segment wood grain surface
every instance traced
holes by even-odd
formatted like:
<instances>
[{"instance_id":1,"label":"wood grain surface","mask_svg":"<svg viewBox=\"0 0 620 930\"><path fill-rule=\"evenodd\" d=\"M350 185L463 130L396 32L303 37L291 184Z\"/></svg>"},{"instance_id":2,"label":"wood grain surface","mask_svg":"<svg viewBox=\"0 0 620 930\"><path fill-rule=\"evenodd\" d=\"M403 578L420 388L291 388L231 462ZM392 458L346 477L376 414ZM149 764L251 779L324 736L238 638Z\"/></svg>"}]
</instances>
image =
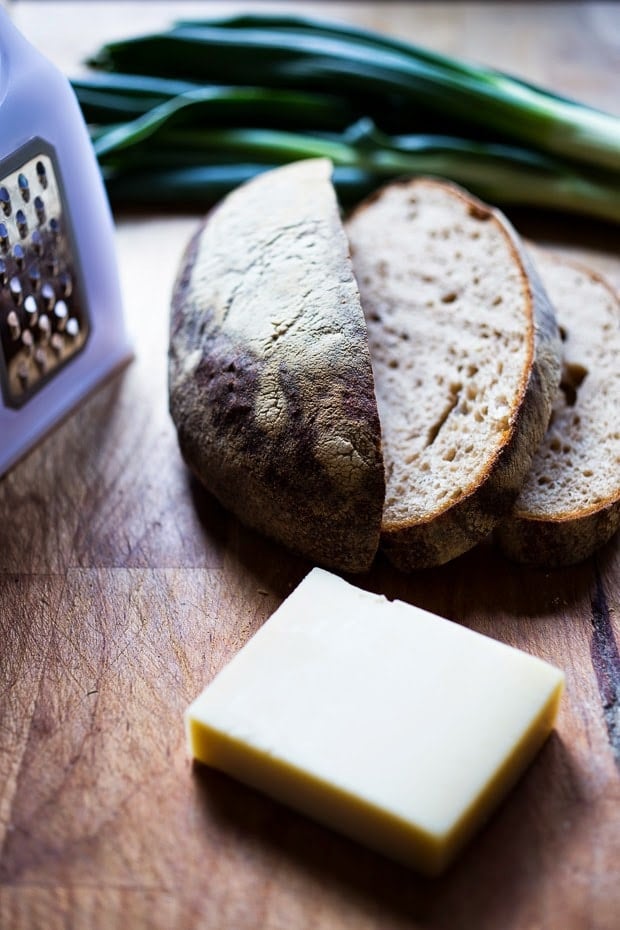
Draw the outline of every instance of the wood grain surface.
<instances>
[{"instance_id":1,"label":"wood grain surface","mask_svg":"<svg viewBox=\"0 0 620 930\"><path fill-rule=\"evenodd\" d=\"M620 926L620 551L617 540L579 567L553 572L522 570L485 545L442 569L404 577L381 561L358 583L429 609L550 660L566 671L567 688L556 732L507 801L444 878L427 881L216 773L191 765L186 753L181 716L186 706L303 577L310 565L242 527L192 481L181 462L167 409L166 372L168 302L178 260L198 218L197 214L118 214L118 250L127 317L136 349L136 361L89 400L0 482L0 927L4 930L139 930L311 930L617 930ZM298 4L294 8L333 15L497 66L620 114L620 13L615 3L342 3ZM70 75L102 40L165 25L172 16L205 12L206 3L23 2L14 7L15 20L32 40ZM588 222L515 211L511 217L526 236L586 260L620 286L619 230ZM228 11L242 4L209 3L209 12Z\"/></svg>"}]
</instances>

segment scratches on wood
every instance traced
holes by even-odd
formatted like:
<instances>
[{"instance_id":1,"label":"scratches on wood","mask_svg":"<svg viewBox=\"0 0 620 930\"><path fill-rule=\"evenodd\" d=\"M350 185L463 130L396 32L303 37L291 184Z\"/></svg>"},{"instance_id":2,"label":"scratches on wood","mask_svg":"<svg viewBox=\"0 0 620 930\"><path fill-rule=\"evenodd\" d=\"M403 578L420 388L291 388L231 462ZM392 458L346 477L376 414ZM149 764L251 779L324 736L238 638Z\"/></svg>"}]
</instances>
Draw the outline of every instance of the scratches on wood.
<instances>
[{"instance_id":1,"label":"scratches on wood","mask_svg":"<svg viewBox=\"0 0 620 930\"><path fill-rule=\"evenodd\" d=\"M12 828L12 810L18 791L22 763L32 731L36 706L64 585L63 579L40 576L29 579L27 584L18 576L0 576L0 600L3 608L0 615L0 864L8 836Z\"/></svg>"},{"instance_id":2,"label":"scratches on wood","mask_svg":"<svg viewBox=\"0 0 620 930\"><path fill-rule=\"evenodd\" d=\"M603 709L603 713L609 741L616 765L620 771L620 656L611 621L610 611L605 590L598 566L595 573L595 588L591 603L592 636L591 641L591 657Z\"/></svg>"}]
</instances>

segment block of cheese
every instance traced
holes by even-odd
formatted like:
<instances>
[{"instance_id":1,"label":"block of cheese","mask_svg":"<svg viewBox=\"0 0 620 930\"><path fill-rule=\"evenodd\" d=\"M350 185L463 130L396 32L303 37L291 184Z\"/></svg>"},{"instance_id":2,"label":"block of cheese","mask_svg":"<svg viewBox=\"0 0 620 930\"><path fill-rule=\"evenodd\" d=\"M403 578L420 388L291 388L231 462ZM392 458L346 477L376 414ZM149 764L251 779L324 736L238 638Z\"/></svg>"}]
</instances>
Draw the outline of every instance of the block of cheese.
<instances>
[{"instance_id":1,"label":"block of cheese","mask_svg":"<svg viewBox=\"0 0 620 930\"><path fill-rule=\"evenodd\" d=\"M326 571L314 569L194 702L185 714L190 753L199 761L223 771L335 829L427 874L440 874L521 774L552 729L563 685L563 673L542 660L412 606L360 590Z\"/></svg>"}]
</instances>

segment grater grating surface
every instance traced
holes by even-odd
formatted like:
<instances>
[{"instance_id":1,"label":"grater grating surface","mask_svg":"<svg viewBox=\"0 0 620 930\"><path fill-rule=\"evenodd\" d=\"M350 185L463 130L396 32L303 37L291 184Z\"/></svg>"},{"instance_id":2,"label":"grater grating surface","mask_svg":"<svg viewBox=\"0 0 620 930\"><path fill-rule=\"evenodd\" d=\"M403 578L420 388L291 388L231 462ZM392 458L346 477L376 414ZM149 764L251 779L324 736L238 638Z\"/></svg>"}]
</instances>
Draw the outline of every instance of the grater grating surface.
<instances>
[{"instance_id":1,"label":"grater grating surface","mask_svg":"<svg viewBox=\"0 0 620 930\"><path fill-rule=\"evenodd\" d=\"M88 336L89 326L68 216L64 210L59 181L51 155L39 150L26 160L17 155L15 169L0 179L0 331L2 351L0 374L5 405L18 408L83 347Z\"/></svg>"}]
</instances>

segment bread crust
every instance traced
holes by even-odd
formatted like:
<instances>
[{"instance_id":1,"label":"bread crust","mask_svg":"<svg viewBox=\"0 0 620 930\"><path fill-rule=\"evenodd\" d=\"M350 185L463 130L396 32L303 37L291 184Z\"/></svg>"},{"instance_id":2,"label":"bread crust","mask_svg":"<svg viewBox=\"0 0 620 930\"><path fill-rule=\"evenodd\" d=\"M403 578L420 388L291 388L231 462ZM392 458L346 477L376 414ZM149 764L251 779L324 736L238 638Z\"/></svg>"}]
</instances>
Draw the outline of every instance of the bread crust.
<instances>
[{"instance_id":1,"label":"bread crust","mask_svg":"<svg viewBox=\"0 0 620 930\"><path fill-rule=\"evenodd\" d=\"M502 550L507 557L526 565L550 568L556 568L573 565L588 558L612 538L620 527L620 502L615 500L587 514L569 519L548 519L542 520L532 517L515 517L497 529L497 538Z\"/></svg>"},{"instance_id":2,"label":"bread crust","mask_svg":"<svg viewBox=\"0 0 620 930\"><path fill-rule=\"evenodd\" d=\"M241 521L317 563L332 569L354 572L367 570L377 552L385 487L379 422L364 319L330 177L331 165L326 160L313 160L270 171L236 190L208 215L187 248L173 292L169 358L169 406L185 461L200 480Z\"/></svg>"},{"instance_id":3,"label":"bread crust","mask_svg":"<svg viewBox=\"0 0 620 930\"><path fill-rule=\"evenodd\" d=\"M449 191L479 217L493 223L509 245L510 253L520 271L524 297L524 327L528 334L529 349L519 388L512 400L508 430L478 480L467 488L456 501L441 505L422 519L413 518L393 524L383 524L380 544L392 563L402 571L422 569L443 564L471 548L489 534L511 510L531 463L534 454L546 430L560 376L560 343L554 312L539 277L512 227L502 214L450 182L427 178L395 182L409 190L420 185L438 185ZM354 212L355 217L382 195L382 189L363 202Z\"/></svg>"},{"instance_id":4,"label":"bread crust","mask_svg":"<svg viewBox=\"0 0 620 930\"><path fill-rule=\"evenodd\" d=\"M620 527L620 477L615 492L603 499L570 511L541 514L532 511L518 498L511 516L495 530L495 539L506 556L518 562L534 566L553 568L575 564L589 557L598 549L607 543ZM577 271L608 292L617 310L617 323L620 324L620 297L605 279L582 263L543 251L537 248L533 258ZM560 324L562 315L559 307L558 313Z\"/></svg>"}]
</instances>

